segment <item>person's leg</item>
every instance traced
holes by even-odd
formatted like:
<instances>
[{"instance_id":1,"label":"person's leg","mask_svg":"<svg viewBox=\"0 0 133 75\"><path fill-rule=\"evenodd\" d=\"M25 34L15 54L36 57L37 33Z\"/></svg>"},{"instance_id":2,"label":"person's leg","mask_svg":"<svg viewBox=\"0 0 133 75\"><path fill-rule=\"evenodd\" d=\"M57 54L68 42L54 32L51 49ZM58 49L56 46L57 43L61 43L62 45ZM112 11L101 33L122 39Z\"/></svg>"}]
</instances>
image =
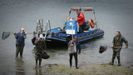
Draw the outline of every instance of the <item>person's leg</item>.
<instances>
[{"instance_id":1,"label":"person's leg","mask_svg":"<svg viewBox=\"0 0 133 75\"><path fill-rule=\"evenodd\" d=\"M81 53L81 49L80 44L77 44L77 52L80 54Z\"/></svg>"},{"instance_id":2,"label":"person's leg","mask_svg":"<svg viewBox=\"0 0 133 75\"><path fill-rule=\"evenodd\" d=\"M39 67L41 67L42 58L39 58Z\"/></svg>"},{"instance_id":3,"label":"person's leg","mask_svg":"<svg viewBox=\"0 0 133 75\"><path fill-rule=\"evenodd\" d=\"M121 56L117 56L118 62L118 66L121 66L120 57Z\"/></svg>"},{"instance_id":4,"label":"person's leg","mask_svg":"<svg viewBox=\"0 0 133 75\"><path fill-rule=\"evenodd\" d=\"M81 52L81 47L79 43L79 55Z\"/></svg>"},{"instance_id":5,"label":"person's leg","mask_svg":"<svg viewBox=\"0 0 133 75\"><path fill-rule=\"evenodd\" d=\"M24 46L23 44L20 48L20 57L23 57L23 52Z\"/></svg>"},{"instance_id":6,"label":"person's leg","mask_svg":"<svg viewBox=\"0 0 133 75\"><path fill-rule=\"evenodd\" d=\"M73 54L70 53L69 55L69 59L70 67L72 67L72 58Z\"/></svg>"},{"instance_id":7,"label":"person's leg","mask_svg":"<svg viewBox=\"0 0 133 75\"><path fill-rule=\"evenodd\" d=\"M120 57L120 53L121 49L120 48L117 54L118 64L118 66L121 66Z\"/></svg>"},{"instance_id":8,"label":"person's leg","mask_svg":"<svg viewBox=\"0 0 133 75\"><path fill-rule=\"evenodd\" d=\"M16 45L16 56L17 58L20 51L20 45Z\"/></svg>"},{"instance_id":9,"label":"person's leg","mask_svg":"<svg viewBox=\"0 0 133 75\"><path fill-rule=\"evenodd\" d=\"M76 53L74 53L75 62L75 66L77 70L78 68L78 54Z\"/></svg>"},{"instance_id":10,"label":"person's leg","mask_svg":"<svg viewBox=\"0 0 133 75\"><path fill-rule=\"evenodd\" d=\"M114 61L116 56L116 52L113 50L112 60L111 64L114 65Z\"/></svg>"},{"instance_id":11,"label":"person's leg","mask_svg":"<svg viewBox=\"0 0 133 75\"><path fill-rule=\"evenodd\" d=\"M38 61L38 57L36 55L35 59L36 63L36 67L37 67Z\"/></svg>"}]
</instances>

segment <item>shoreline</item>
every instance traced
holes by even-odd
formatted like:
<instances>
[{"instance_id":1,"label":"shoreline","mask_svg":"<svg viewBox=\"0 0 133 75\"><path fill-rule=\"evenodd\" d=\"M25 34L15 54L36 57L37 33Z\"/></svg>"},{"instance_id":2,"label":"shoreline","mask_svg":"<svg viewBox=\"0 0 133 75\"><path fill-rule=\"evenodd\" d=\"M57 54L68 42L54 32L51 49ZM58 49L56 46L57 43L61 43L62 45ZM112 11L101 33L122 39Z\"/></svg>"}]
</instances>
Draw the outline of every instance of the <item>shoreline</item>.
<instances>
[{"instance_id":1,"label":"shoreline","mask_svg":"<svg viewBox=\"0 0 133 75\"><path fill-rule=\"evenodd\" d=\"M34 70L38 70L40 71L41 69L42 74L45 73L43 74L52 75L133 75L133 68L132 66L130 67L119 66L106 64L93 64L89 65L91 64L87 65L89 64L82 66L80 66L79 69L75 69L75 67L70 68L68 65L58 64L45 64L47 65L40 67L42 68L37 68Z\"/></svg>"}]
</instances>

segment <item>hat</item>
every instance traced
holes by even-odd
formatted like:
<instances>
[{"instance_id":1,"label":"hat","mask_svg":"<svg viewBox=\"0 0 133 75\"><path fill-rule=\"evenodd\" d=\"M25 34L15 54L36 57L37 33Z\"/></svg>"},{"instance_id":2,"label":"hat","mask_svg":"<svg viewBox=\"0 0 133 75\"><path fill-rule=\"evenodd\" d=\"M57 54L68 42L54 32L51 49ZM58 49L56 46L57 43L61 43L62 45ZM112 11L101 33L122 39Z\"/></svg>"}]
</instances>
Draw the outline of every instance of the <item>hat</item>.
<instances>
[{"instance_id":1,"label":"hat","mask_svg":"<svg viewBox=\"0 0 133 75\"><path fill-rule=\"evenodd\" d=\"M43 38L43 34L40 34L39 37L42 38Z\"/></svg>"}]
</instances>

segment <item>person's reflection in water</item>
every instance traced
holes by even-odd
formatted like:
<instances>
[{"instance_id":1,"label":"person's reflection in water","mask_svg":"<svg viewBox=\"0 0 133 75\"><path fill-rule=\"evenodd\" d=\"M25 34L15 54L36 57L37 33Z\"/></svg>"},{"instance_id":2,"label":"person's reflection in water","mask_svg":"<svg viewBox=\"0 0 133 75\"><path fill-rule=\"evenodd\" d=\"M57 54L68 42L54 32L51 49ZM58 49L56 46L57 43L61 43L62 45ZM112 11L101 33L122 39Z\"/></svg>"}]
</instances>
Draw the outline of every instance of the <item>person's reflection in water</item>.
<instances>
[{"instance_id":1,"label":"person's reflection in water","mask_svg":"<svg viewBox=\"0 0 133 75\"><path fill-rule=\"evenodd\" d=\"M42 69L40 67L39 69L35 69L35 75L44 75L42 73Z\"/></svg>"},{"instance_id":2,"label":"person's reflection in water","mask_svg":"<svg viewBox=\"0 0 133 75\"><path fill-rule=\"evenodd\" d=\"M16 75L25 75L24 64L24 62L22 58L16 58Z\"/></svg>"}]
</instances>

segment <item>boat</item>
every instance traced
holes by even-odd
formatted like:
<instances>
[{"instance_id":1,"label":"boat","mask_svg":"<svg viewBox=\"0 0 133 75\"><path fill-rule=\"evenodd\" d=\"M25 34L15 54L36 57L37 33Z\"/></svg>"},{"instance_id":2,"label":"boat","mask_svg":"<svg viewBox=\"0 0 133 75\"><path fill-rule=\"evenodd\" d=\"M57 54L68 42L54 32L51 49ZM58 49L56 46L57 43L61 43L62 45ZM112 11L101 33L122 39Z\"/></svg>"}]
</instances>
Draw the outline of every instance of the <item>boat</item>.
<instances>
[{"instance_id":1,"label":"boat","mask_svg":"<svg viewBox=\"0 0 133 75\"><path fill-rule=\"evenodd\" d=\"M95 23L93 23L95 27L90 27L89 30L85 31L84 32L75 34L75 35L78 39L80 43L86 42L86 41L99 38L104 36L104 31L102 29L98 28L96 20L95 12L93 8L91 7L72 7L69 12L69 16L71 16L71 13L74 12L75 12L80 9L84 12L87 13L92 13L93 19L92 17L88 19L91 20ZM49 27L49 30L44 30L46 31L42 34L44 34L46 43L52 45L58 45L56 44L65 45L63 44L67 45L68 41L68 40L67 38L71 36L70 34L66 34L66 33L63 28L59 27L53 28L51 28L50 24L50 20L48 20L47 27L44 28L48 29ZM85 17L87 17L86 14Z\"/></svg>"}]
</instances>

